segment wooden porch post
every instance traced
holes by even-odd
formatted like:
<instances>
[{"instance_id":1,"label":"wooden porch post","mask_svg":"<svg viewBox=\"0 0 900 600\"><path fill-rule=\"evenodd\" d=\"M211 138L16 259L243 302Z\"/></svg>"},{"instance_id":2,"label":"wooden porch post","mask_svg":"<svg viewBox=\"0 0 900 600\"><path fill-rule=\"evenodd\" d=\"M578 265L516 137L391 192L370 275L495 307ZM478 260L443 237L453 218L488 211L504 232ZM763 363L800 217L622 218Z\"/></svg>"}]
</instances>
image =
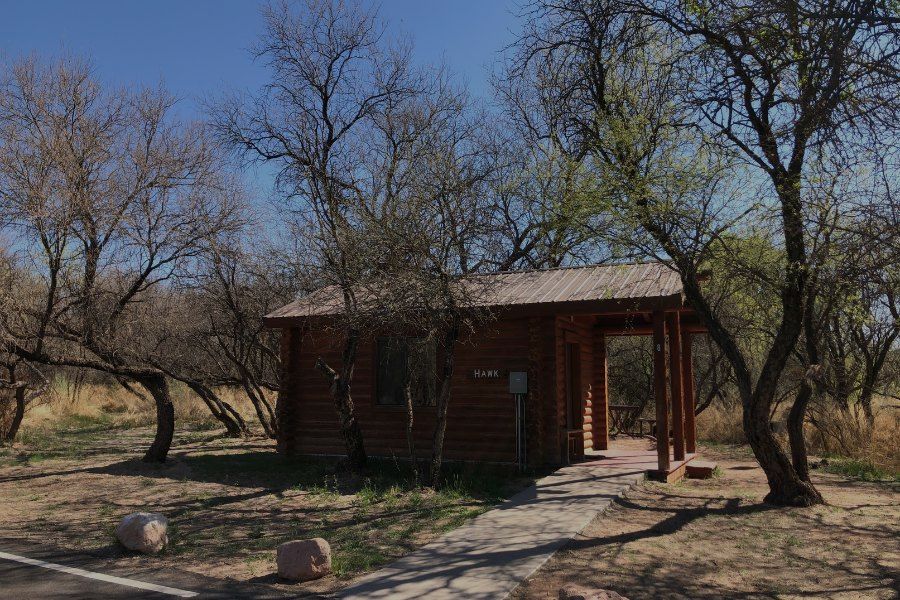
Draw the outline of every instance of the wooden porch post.
<instances>
[{"instance_id":1,"label":"wooden porch post","mask_svg":"<svg viewBox=\"0 0 900 600\"><path fill-rule=\"evenodd\" d=\"M656 411L656 421L658 468L660 472L666 472L670 469L669 446L669 431L666 377L666 357L665 336L666 332L665 315L663 311L653 311L653 326L654 388Z\"/></svg>"},{"instance_id":2,"label":"wooden porch post","mask_svg":"<svg viewBox=\"0 0 900 600\"><path fill-rule=\"evenodd\" d=\"M685 458L684 399L682 381L681 332L680 321L680 314L676 311L668 314L668 322L669 334L668 338L669 346L670 374L672 417L672 423L674 443L674 459L682 462Z\"/></svg>"},{"instance_id":3,"label":"wooden porch post","mask_svg":"<svg viewBox=\"0 0 900 600\"><path fill-rule=\"evenodd\" d=\"M592 403L592 446L594 450L608 450L608 369L606 345L606 335L602 332L594 332L594 339L593 376Z\"/></svg>"},{"instance_id":4,"label":"wooden porch post","mask_svg":"<svg viewBox=\"0 0 900 600\"><path fill-rule=\"evenodd\" d=\"M684 400L685 444L687 453L696 453L696 428L694 399L695 395L692 356L692 334L687 331L683 333L681 342L682 380Z\"/></svg>"}]
</instances>

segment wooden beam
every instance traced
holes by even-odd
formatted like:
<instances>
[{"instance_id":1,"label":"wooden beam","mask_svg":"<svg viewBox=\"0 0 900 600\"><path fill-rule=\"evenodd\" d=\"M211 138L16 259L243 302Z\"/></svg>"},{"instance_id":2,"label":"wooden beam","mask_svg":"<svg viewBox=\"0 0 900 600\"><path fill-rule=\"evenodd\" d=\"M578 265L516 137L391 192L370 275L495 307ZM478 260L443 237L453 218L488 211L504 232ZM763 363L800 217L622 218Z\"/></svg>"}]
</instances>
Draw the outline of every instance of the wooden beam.
<instances>
[{"instance_id":1,"label":"wooden beam","mask_svg":"<svg viewBox=\"0 0 900 600\"><path fill-rule=\"evenodd\" d=\"M592 446L594 450L608 450L608 369L606 339L604 333L595 331L594 339L593 373L592 406Z\"/></svg>"},{"instance_id":2,"label":"wooden beam","mask_svg":"<svg viewBox=\"0 0 900 600\"><path fill-rule=\"evenodd\" d=\"M696 431L695 408L695 387L692 356L692 334L686 331L682 336L682 381L684 397L685 417L685 444L687 453L696 453Z\"/></svg>"},{"instance_id":3,"label":"wooden beam","mask_svg":"<svg viewBox=\"0 0 900 600\"><path fill-rule=\"evenodd\" d=\"M615 315L605 314L597 316L595 328L610 337L615 336L633 336L644 335L649 336L653 334L653 327L652 322L646 322L640 317L648 317L645 313L626 315ZM666 310L667 314L679 313L680 321L680 328L682 332L701 333L706 333L706 328L692 311L684 310L674 311Z\"/></svg>"},{"instance_id":4,"label":"wooden beam","mask_svg":"<svg viewBox=\"0 0 900 600\"><path fill-rule=\"evenodd\" d=\"M667 316L670 369L671 403L671 412L674 448L674 460L679 461L684 460L685 456L684 409L684 399L682 381L681 331L679 313L670 311Z\"/></svg>"},{"instance_id":5,"label":"wooden beam","mask_svg":"<svg viewBox=\"0 0 900 600\"><path fill-rule=\"evenodd\" d=\"M665 315L664 311L654 311L653 316L653 362L654 388L656 411L656 422L658 465L658 470L662 472L668 472L670 467L669 446L669 430L668 405L666 379L666 357L665 336L666 332Z\"/></svg>"}]
</instances>

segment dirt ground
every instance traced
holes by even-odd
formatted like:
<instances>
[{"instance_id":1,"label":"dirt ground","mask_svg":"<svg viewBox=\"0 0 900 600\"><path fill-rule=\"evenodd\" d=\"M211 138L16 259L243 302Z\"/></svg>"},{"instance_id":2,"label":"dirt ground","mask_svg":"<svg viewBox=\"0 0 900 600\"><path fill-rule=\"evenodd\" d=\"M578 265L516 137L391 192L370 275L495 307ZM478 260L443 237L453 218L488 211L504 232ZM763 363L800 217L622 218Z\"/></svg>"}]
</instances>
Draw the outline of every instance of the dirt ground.
<instances>
[{"instance_id":1,"label":"dirt ground","mask_svg":"<svg viewBox=\"0 0 900 600\"><path fill-rule=\"evenodd\" d=\"M876 599L900 598L900 487L896 484L866 483L816 471L815 482L828 504L808 509L773 508L760 502L768 489L761 471L744 448L704 448L704 456L718 463L722 474L708 481L687 480L675 485L647 483L635 489L589 525L582 535L550 560L512 595L517 599L557 598L559 589L567 583L613 590L632 600L647 599L795 598Z\"/></svg>"},{"instance_id":2,"label":"dirt ground","mask_svg":"<svg viewBox=\"0 0 900 600\"><path fill-rule=\"evenodd\" d=\"M93 554L121 566L174 567L210 576L271 585L300 594L329 593L477 515L530 482L487 472L478 481L455 476L440 494L420 492L398 484L397 473L375 472L364 480L349 479L338 468L319 462L289 461L275 455L269 439L228 440L211 431L179 431L167 465L145 465L139 459L151 436L150 429L113 427L103 423L77 422L66 430L26 438L18 448L0 450L0 537ZM708 481L692 480L669 486L647 483L631 491L516 591L514 598L557 598L559 587L569 582L615 590L629 598L900 598L900 488L897 483L867 483L816 471L816 482L829 504L811 509L776 509L760 502L766 491L763 475L744 447L703 448L704 455L718 462L722 474ZM333 544L335 575L301 586L281 584L274 576L274 549L282 540L322 535ZM123 515L139 510L159 511L171 518L171 548L150 558L132 556L116 544L112 530Z\"/></svg>"},{"instance_id":3,"label":"dirt ground","mask_svg":"<svg viewBox=\"0 0 900 600\"><path fill-rule=\"evenodd\" d=\"M0 541L5 539L94 555L121 567L174 567L208 576L270 585L299 594L327 593L343 587L353 578L393 560L488 509L531 482L528 478L491 471L448 473L448 484L438 493L414 489L396 464L385 464L364 478L354 478L338 466L323 460L289 460L274 453L272 441L262 438L239 440L223 438L213 431L178 432L167 465L146 465L139 460L153 435L150 429L111 428L103 424L75 423L73 427L40 437L26 436L26 442L13 449L0 449ZM324 536L332 545L334 575L302 585L280 583L275 576L275 547L285 540ZM170 547L155 557L132 556L115 542L114 527L124 515L137 511L161 512L170 520Z\"/></svg>"}]
</instances>

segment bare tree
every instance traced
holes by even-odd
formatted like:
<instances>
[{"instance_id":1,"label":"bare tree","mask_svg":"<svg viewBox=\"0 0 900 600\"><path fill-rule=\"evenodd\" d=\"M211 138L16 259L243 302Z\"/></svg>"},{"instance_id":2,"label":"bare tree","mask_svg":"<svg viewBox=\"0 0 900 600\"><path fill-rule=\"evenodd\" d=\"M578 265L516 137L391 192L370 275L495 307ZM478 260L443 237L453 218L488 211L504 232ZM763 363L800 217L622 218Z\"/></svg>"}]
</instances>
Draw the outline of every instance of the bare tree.
<instances>
[{"instance_id":1,"label":"bare tree","mask_svg":"<svg viewBox=\"0 0 900 600\"><path fill-rule=\"evenodd\" d=\"M16 439L27 409L33 402L46 395L50 387L50 383L46 376L35 366L13 355L5 355L1 366L5 372L0 378L0 443L11 445Z\"/></svg>"},{"instance_id":2,"label":"bare tree","mask_svg":"<svg viewBox=\"0 0 900 600\"><path fill-rule=\"evenodd\" d=\"M375 14L356 5L312 0L295 9L286 3L272 4L265 9L266 30L254 52L270 69L271 81L260 94L251 98L233 97L213 109L218 134L252 160L270 162L278 167L277 185L300 229L309 235L311 255L310 266L320 283L339 286L343 299L342 335L344 339L341 364L333 366L320 359L317 367L329 382L351 466L358 468L366 463L365 449L350 390L360 335L362 313L355 290L367 273L355 254L364 244L357 244L360 224L354 220L355 206L384 194L382 174L375 171L381 149L373 140L373 121L386 111L391 111L416 91L409 63L408 47L387 45Z\"/></svg>"},{"instance_id":3,"label":"bare tree","mask_svg":"<svg viewBox=\"0 0 900 600\"><path fill-rule=\"evenodd\" d=\"M823 386L842 410L849 410L852 402L860 406L871 428L874 418L872 399L885 380L883 376L891 354L900 338L900 272L897 267L898 254L888 241L893 237L900 235L900 231L873 235L881 229L879 225L865 221L845 224L845 236L851 238L848 244L841 245L843 250L842 272L836 276L839 281L830 280L831 292L838 300L834 308L825 316L826 321L821 328L823 363Z\"/></svg>"},{"instance_id":4,"label":"bare tree","mask_svg":"<svg viewBox=\"0 0 900 600\"><path fill-rule=\"evenodd\" d=\"M218 247L209 256L199 281L210 308L206 335L213 345L209 352L222 355L226 360L220 375L221 380L241 387L253 405L259 420L267 434L274 438L277 434L277 422L267 394L279 391L280 356L278 332L264 327L261 317L288 303L298 291L309 288L297 271L297 264L276 247L257 240L255 248L241 247L240 242Z\"/></svg>"},{"instance_id":5,"label":"bare tree","mask_svg":"<svg viewBox=\"0 0 900 600\"><path fill-rule=\"evenodd\" d=\"M67 58L46 66L29 58L15 63L7 70L0 95L0 199L5 228L19 250L15 259L31 276L30 293L12 314L3 315L6 351L34 363L96 370L139 383L155 399L157 423L155 437L143 460L165 461L174 430L174 411L165 374L148 362L141 329L153 326L152 303L145 303L155 289L169 285L191 268L195 259L215 236L237 226L236 211L239 199L202 127L176 122L170 114L175 100L161 89L132 92L105 89L93 78L88 64Z\"/></svg>"},{"instance_id":6,"label":"bare tree","mask_svg":"<svg viewBox=\"0 0 900 600\"><path fill-rule=\"evenodd\" d=\"M393 191L365 212L372 255L373 284L364 290L382 320L421 338L409 354L412 360L426 363L426 378L436 377L434 400L436 411L429 470L430 485L440 485L445 433L450 408L456 349L476 326L489 320L490 280L476 275L498 264L514 264L520 259L509 256L520 251L503 243L508 233L508 213L498 209L491 193L499 157L489 139L490 130L484 114L474 108L465 91L456 87L443 72L437 72L416 100L408 102L403 110L377 122L389 147L384 170L400 176L391 180ZM407 435L413 451L412 430L415 405L411 392L422 387L409 380L406 387ZM418 364L408 371L421 372Z\"/></svg>"},{"instance_id":7,"label":"bare tree","mask_svg":"<svg viewBox=\"0 0 900 600\"><path fill-rule=\"evenodd\" d=\"M181 287L158 292L152 300L155 306L153 322L154 328L144 328L147 362L167 376L187 386L207 406L211 415L225 427L227 436L236 437L248 435L251 431L239 411L221 397L217 390L223 386L235 385L230 378L222 375L232 375L229 363L221 354L216 343L210 339L208 321L216 316L214 304L202 290L196 289L190 280L187 288Z\"/></svg>"},{"instance_id":8,"label":"bare tree","mask_svg":"<svg viewBox=\"0 0 900 600\"><path fill-rule=\"evenodd\" d=\"M9 351L10 339L4 329L0 329L0 443L11 444L15 441L27 410L32 403L46 395L50 387L48 379L38 366ZM0 314L6 314L6 321L21 322L21 314L16 317L31 289L32 277L18 268L12 256L0 248Z\"/></svg>"}]
</instances>

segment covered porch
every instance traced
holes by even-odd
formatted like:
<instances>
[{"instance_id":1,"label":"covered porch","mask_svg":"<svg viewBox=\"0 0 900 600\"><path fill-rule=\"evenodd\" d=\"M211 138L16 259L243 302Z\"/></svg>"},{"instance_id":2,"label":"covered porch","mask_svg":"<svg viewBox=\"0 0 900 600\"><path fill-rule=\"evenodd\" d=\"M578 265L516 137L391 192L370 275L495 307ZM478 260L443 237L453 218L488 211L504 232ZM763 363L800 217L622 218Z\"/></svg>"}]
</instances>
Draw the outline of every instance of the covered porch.
<instances>
[{"instance_id":1,"label":"covered porch","mask_svg":"<svg viewBox=\"0 0 900 600\"><path fill-rule=\"evenodd\" d=\"M576 427L569 431L569 439L590 439L590 445L583 448L578 442L569 445L569 463L603 461L606 466L643 470L653 479L669 482L677 481L689 473L689 464L694 464L693 475L702 477L712 471L712 467L697 460L696 427L693 403L695 383L692 364L692 336L706 331L690 308L680 307L673 309L617 315L597 315L594 324L593 373L585 403L585 412L590 415L590 431ZM617 336L650 336L652 341L654 414L651 422L647 423L650 438L610 441L610 411L607 339Z\"/></svg>"}]
</instances>

